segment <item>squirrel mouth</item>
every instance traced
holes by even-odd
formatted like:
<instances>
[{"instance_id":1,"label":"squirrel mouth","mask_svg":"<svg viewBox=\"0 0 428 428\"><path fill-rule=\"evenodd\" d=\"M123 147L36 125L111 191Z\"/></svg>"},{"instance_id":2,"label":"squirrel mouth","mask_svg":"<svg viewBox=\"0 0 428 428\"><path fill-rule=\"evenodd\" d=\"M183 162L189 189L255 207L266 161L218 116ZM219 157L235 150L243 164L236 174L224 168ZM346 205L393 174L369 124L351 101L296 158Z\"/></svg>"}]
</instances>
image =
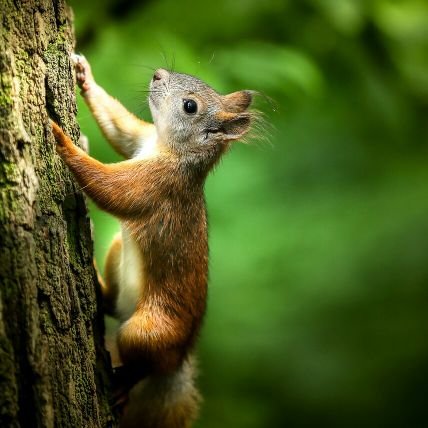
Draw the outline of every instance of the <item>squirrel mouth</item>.
<instances>
[{"instance_id":1,"label":"squirrel mouth","mask_svg":"<svg viewBox=\"0 0 428 428\"><path fill-rule=\"evenodd\" d=\"M149 98L149 103L150 101L153 105L153 106L157 108L158 107L157 102L153 93L151 92L150 91Z\"/></svg>"}]
</instances>

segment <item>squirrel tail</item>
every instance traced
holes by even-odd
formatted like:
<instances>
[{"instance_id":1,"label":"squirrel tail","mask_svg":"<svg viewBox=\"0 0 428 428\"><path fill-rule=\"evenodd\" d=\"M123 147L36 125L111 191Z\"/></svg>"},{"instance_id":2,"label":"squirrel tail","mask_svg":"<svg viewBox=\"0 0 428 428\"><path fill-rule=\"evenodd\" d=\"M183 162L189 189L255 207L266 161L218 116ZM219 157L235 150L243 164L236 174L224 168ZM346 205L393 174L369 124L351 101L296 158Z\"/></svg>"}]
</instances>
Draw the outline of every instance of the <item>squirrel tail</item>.
<instances>
[{"instance_id":1,"label":"squirrel tail","mask_svg":"<svg viewBox=\"0 0 428 428\"><path fill-rule=\"evenodd\" d=\"M190 428L198 413L199 404L201 401L201 397L194 384L194 380L196 375L196 362L194 357L190 356L184 362L178 371L172 374L166 375L154 375L145 379L135 386L130 393L129 402L124 413L120 421L120 428Z\"/></svg>"}]
</instances>

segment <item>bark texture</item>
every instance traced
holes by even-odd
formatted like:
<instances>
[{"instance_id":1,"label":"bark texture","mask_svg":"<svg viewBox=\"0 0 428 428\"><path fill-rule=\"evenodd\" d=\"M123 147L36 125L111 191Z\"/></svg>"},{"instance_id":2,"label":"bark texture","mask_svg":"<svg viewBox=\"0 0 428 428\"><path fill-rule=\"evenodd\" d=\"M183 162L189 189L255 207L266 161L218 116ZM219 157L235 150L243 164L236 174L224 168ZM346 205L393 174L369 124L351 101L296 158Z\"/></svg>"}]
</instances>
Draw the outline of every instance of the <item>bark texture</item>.
<instances>
[{"instance_id":1,"label":"bark texture","mask_svg":"<svg viewBox=\"0 0 428 428\"><path fill-rule=\"evenodd\" d=\"M110 361L103 348L103 322L94 267L90 226L84 198L61 159L57 156L48 118L48 113L76 140L79 132L75 117L76 112L74 80L70 59L74 46L71 11L63 0L0 0L0 427L102 427L117 426L109 406Z\"/></svg>"}]
</instances>

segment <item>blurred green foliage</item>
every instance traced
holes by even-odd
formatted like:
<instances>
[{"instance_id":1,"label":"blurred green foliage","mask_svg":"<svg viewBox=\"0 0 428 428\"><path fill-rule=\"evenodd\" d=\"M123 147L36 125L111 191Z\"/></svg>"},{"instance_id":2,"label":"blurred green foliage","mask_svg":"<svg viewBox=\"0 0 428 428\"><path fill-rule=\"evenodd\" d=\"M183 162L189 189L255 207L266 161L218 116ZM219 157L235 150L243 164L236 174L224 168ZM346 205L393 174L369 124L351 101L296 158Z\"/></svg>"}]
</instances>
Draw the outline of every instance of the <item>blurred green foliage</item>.
<instances>
[{"instance_id":1,"label":"blurred green foliage","mask_svg":"<svg viewBox=\"0 0 428 428\"><path fill-rule=\"evenodd\" d=\"M262 92L258 105L273 126L271 144L236 145L208 181L206 188L210 222L211 269L209 308L199 347L201 366L200 384L205 400L198 427L260 428L265 427L428 427L428 363L428 3L423 0L264 0L247 0L204 2L163 0L139 2L111 0L73 1L78 42L77 49L87 55L99 83L138 115L150 120L144 91L155 68L163 66L198 76L223 93L245 88ZM119 160L98 132L94 121L79 97L79 123L90 140L92 155L105 162ZM96 250L100 266L113 234L119 229L115 220L93 208Z\"/></svg>"}]
</instances>

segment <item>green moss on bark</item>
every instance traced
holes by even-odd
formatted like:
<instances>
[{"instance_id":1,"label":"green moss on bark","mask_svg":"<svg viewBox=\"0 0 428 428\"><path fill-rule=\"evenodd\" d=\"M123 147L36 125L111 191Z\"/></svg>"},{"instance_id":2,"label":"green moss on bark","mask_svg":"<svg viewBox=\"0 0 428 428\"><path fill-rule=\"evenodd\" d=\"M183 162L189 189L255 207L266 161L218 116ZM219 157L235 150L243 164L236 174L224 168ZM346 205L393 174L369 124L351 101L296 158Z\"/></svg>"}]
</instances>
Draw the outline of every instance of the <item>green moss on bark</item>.
<instances>
[{"instance_id":1,"label":"green moss on bark","mask_svg":"<svg viewBox=\"0 0 428 428\"><path fill-rule=\"evenodd\" d=\"M0 381L0 427L101 427L116 426L116 421L109 408L109 388L110 364L103 347L103 322L95 272L92 263L92 245L89 220L83 196L56 152L47 112L60 123L75 140L78 135L73 73L69 58L74 46L70 11L63 1L27 1L17 8L12 0L2 0L2 28L0 32L0 163Z\"/></svg>"}]
</instances>

